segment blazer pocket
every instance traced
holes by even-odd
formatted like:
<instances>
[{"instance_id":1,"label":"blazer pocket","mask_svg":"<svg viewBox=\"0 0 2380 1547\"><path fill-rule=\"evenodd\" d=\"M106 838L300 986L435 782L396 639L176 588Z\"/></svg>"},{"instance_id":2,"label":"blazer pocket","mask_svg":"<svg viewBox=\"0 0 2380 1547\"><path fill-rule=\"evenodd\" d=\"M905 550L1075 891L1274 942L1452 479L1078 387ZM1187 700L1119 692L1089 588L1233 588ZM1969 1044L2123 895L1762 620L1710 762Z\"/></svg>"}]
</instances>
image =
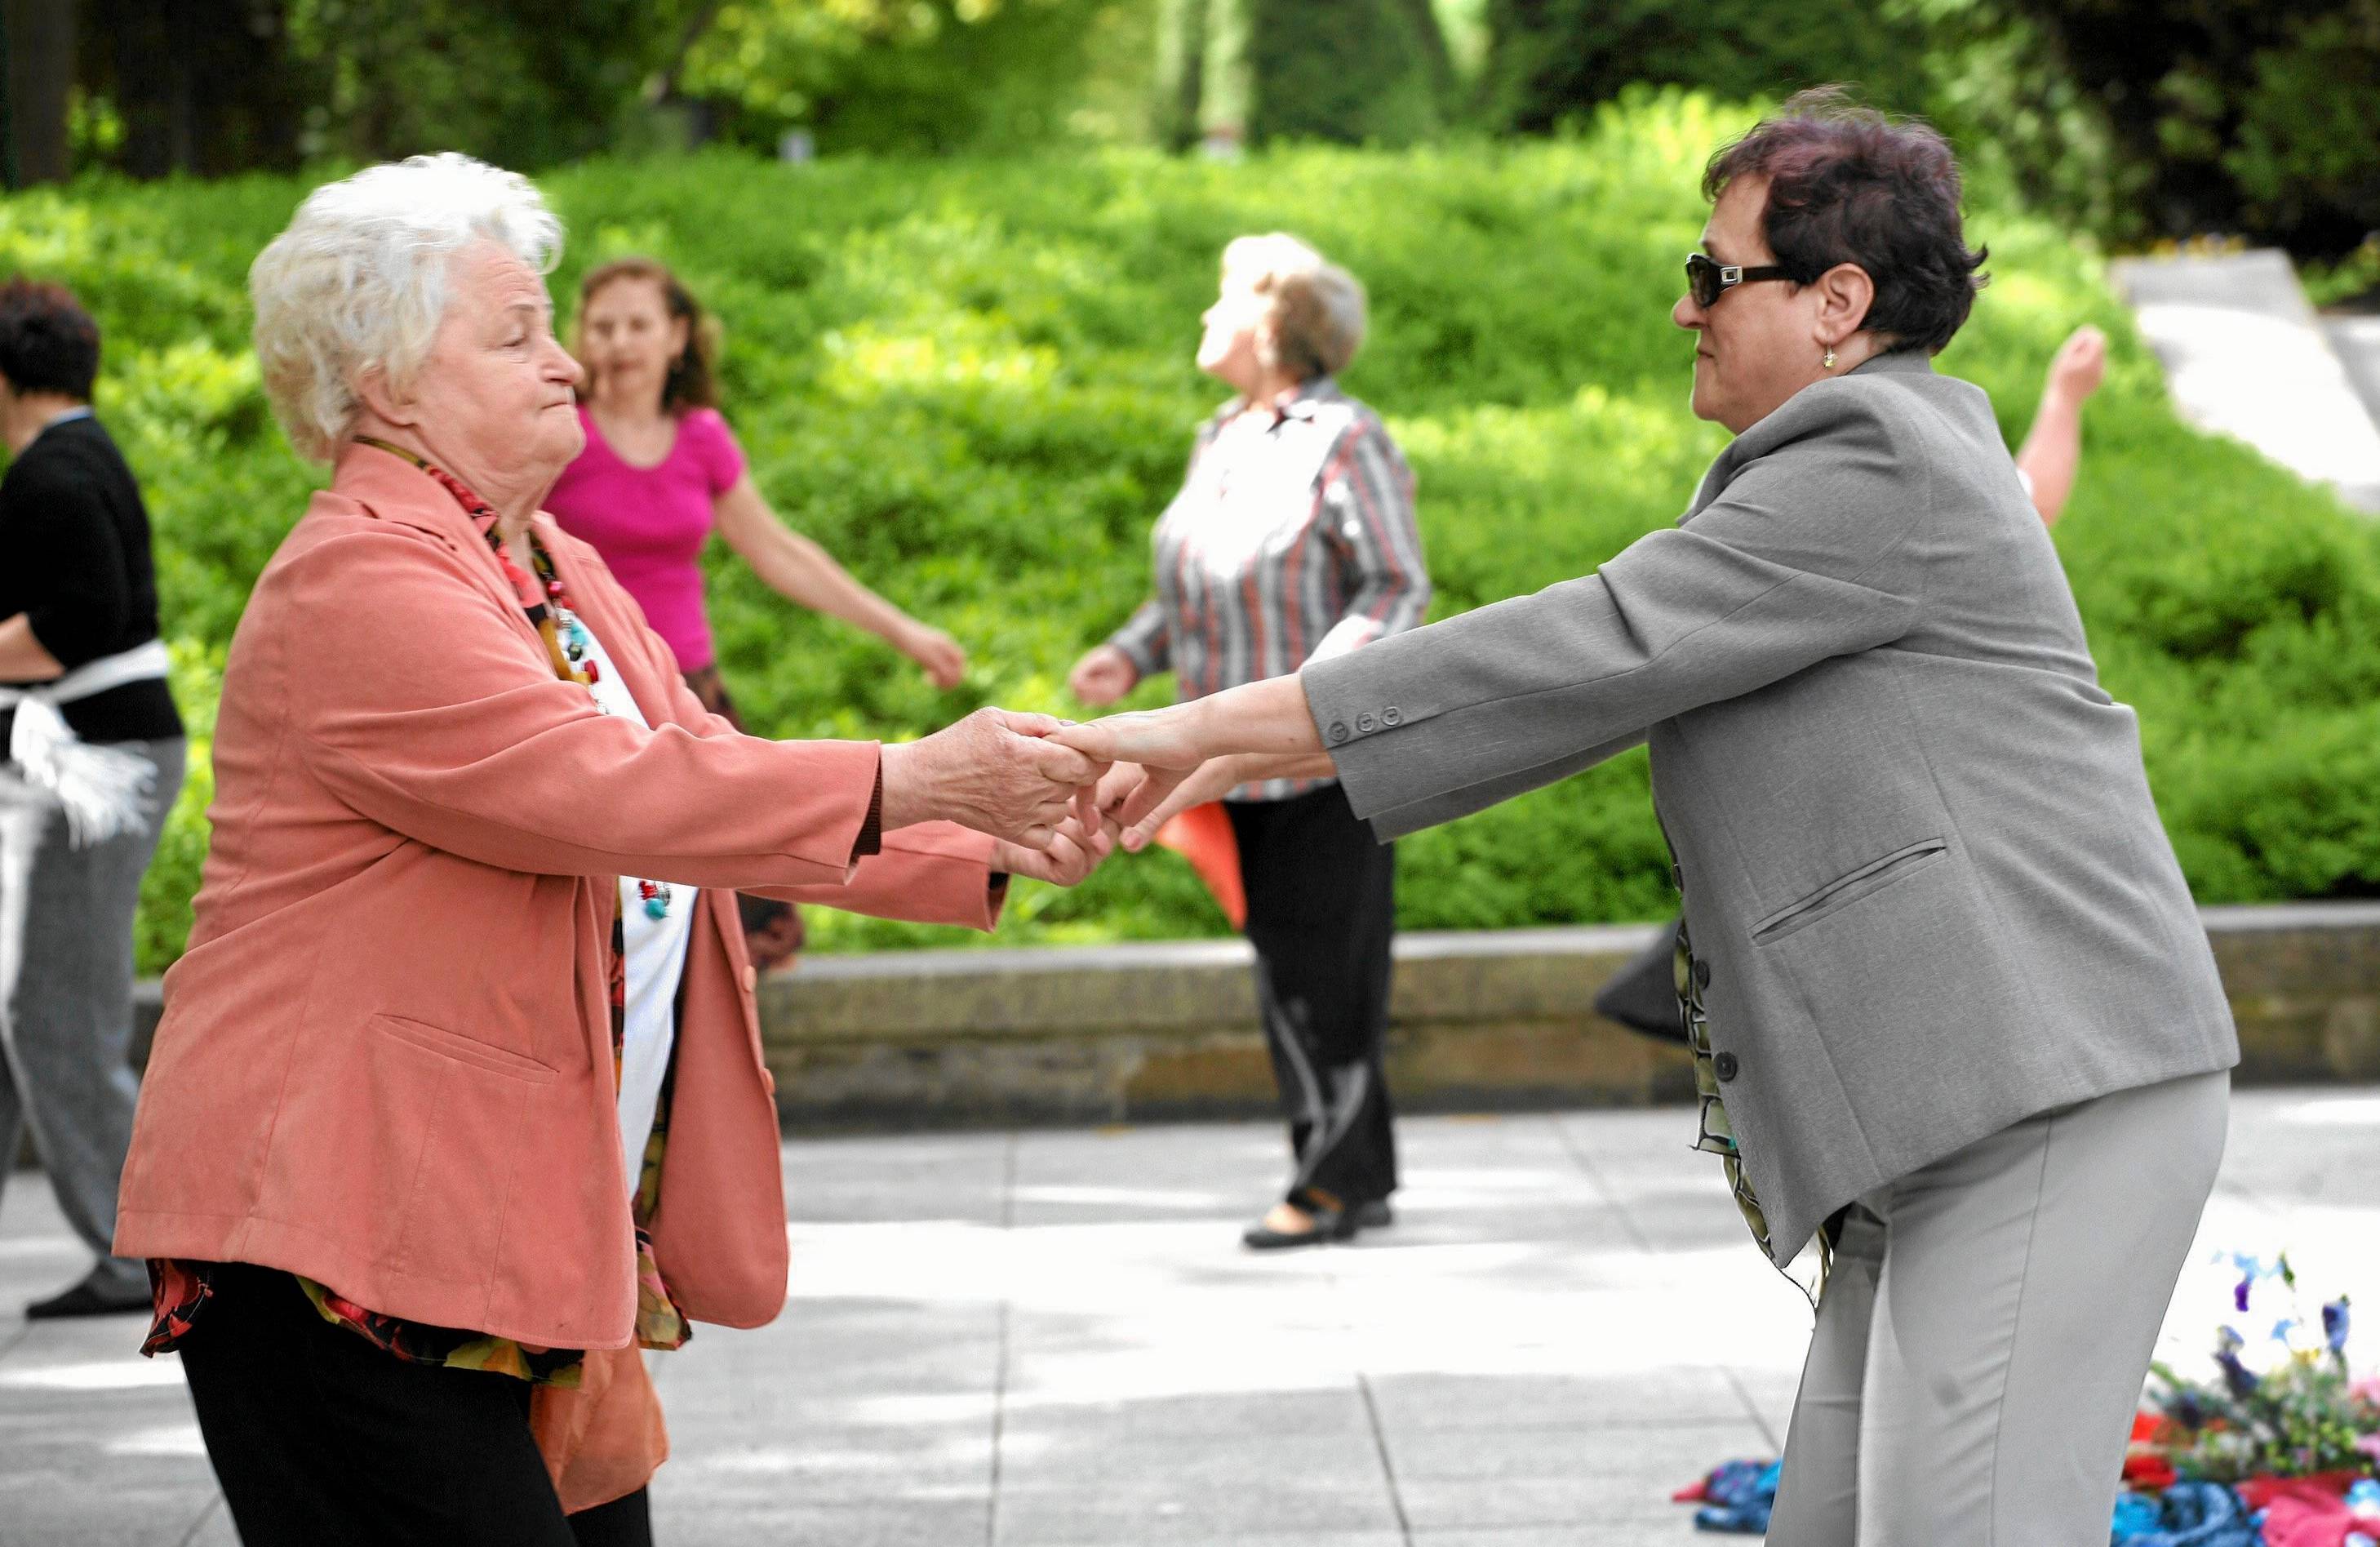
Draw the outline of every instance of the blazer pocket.
<instances>
[{"instance_id":1,"label":"blazer pocket","mask_svg":"<svg viewBox=\"0 0 2380 1547\"><path fill-rule=\"evenodd\" d=\"M545 1064L434 1025L382 1012L370 1017L367 1028L431 1053L493 1073L537 1084L550 1083L558 1078L560 1071Z\"/></svg>"},{"instance_id":2,"label":"blazer pocket","mask_svg":"<svg viewBox=\"0 0 2380 1547\"><path fill-rule=\"evenodd\" d=\"M1859 867L1755 924L1751 935L1756 944L1766 944L1788 936L1901 880L1937 861L1948 852L1947 840L1937 837L1912 844Z\"/></svg>"}]
</instances>

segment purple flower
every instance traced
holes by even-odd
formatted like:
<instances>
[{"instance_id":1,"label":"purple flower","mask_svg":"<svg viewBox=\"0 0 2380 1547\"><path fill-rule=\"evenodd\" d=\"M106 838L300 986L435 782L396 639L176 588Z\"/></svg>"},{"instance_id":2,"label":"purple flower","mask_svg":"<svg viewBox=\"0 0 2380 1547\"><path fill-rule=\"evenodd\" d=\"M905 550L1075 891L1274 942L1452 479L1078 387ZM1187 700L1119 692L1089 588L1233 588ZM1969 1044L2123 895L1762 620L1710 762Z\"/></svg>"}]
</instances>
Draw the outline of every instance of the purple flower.
<instances>
[{"instance_id":1,"label":"purple flower","mask_svg":"<svg viewBox=\"0 0 2380 1547\"><path fill-rule=\"evenodd\" d=\"M2341 1296L2338 1300L2325 1304L2322 1310L2325 1342L2331 1352L2343 1357L2350 1332L2350 1303L2347 1296Z\"/></svg>"},{"instance_id":2,"label":"purple flower","mask_svg":"<svg viewBox=\"0 0 2380 1547\"><path fill-rule=\"evenodd\" d=\"M2245 1367L2238 1356L2245 1343L2239 1333L2227 1325L2218 1327L2215 1358L2220 1369L2227 1386L2236 1399L2245 1400L2258 1390L2258 1378Z\"/></svg>"},{"instance_id":3,"label":"purple flower","mask_svg":"<svg viewBox=\"0 0 2380 1547\"><path fill-rule=\"evenodd\" d=\"M2259 1385L2258 1378L2247 1369L2234 1353L2227 1349L2216 1353L2216 1362L2220 1368L2227 1386L2236 1399L2244 1401L2255 1394Z\"/></svg>"},{"instance_id":4,"label":"purple flower","mask_svg":"<svg viewBox=\"0 0 2380 1547\"><path fill-rule=\"evenodd\" d=\"M2250 1308L2250 1297L2254 1279L2252 1273L2247 1276L2243 1276L2234 1288L2233 1296L2237 1311L2244 1314Z\"/></svg>"}]
</instances>

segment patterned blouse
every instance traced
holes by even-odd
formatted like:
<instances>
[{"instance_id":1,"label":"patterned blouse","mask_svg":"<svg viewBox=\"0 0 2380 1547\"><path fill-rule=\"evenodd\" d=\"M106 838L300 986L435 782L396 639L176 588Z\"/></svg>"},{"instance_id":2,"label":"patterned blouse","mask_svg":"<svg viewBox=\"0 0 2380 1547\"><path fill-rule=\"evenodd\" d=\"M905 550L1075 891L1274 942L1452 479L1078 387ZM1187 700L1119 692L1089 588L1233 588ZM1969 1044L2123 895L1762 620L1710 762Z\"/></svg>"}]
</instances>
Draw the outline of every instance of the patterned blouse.
<instances>
[{"instance_id":1,"label":"patterned blouse","mask_svg":"<svg viewBox=\"0 0 2380 1547\"><path fill-rule=\"evenodd\" d=\"M1296 672L1307 661L1333 656L1421 623L1431 595L1414 507L1414 476L1376 414L1325 376L1311 380L1267 406L1228 403L1198 432L1184 485L1157 523L1154 534L1156 595L1107 641L1127 656L1144 677L1171 668L1183 700ZM1325 781L1276 780L1242 786L1230 798L1272 801L1308 792Z\"/></svg>"},{"instance_id":2,"label":"patterned blouse","mask_svg":"<svg viewBox=\"0 0 2380 1547\"><path fill-rule=\"evenodd\" d=\"M1747 1172L1722 1099L1719 1057L1712 1047L1704 997L1709 976L1708 963L1694 955L1683 918L1677 924L1673 981L1695 1073L1698 1102L1698 1128L1694 1150L1720 1156L1730 1191L1762 1254L1770 1254L1771 1239L1765 1213ZM1815 1279L1806 1281L1779 1267L1815 1303L1831 1270L1834 1228L1831 1223L1818 1233Z\"/></svg>"}]
</instances>

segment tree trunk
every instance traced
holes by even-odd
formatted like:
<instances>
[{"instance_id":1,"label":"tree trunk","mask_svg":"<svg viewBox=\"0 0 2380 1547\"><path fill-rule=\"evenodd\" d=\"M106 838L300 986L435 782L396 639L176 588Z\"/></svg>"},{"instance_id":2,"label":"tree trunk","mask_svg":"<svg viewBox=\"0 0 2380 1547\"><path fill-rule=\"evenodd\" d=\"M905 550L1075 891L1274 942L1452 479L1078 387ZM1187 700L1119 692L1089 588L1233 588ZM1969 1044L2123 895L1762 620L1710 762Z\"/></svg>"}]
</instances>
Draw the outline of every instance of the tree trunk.
<instances>
[{"instance_id":1,"label":"tree trunk","mask_svg":"<svg viewBox=\"0 0 2380 1547\"><path fill-rule=\"evenodd\" d=\"M69 94L75 79L75 0L0 0L0 32L6 32L8 177L12 187L64 180L72 171L68 115Z\"/></svg>"},{"instance_id":2,"label":"tree trunk","mask_svg":"<svg viewBox=\"0 0 2380 1547\"><path fill-rule=\"evenodd\" d=\"M178 173L218 176L261 169L286 170L298 163L306 84L288 59L283 0L95 0L94 19L110 39L107 69L116 110L126 128L121 167L135 177L155 178Z\"/></svg>"}]
</instances>

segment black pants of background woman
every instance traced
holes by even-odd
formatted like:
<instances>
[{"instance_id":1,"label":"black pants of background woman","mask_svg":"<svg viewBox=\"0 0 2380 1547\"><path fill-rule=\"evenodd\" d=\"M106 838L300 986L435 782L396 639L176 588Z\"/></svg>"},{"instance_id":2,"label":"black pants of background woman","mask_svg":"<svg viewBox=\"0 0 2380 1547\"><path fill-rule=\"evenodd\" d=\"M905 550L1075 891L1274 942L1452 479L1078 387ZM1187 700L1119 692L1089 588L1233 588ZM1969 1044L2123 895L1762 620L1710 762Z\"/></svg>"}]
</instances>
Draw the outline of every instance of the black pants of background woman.
<instances>
[{"instance_id":1,"label":"black pants of background woman","mask_svg":"<svg viewBox=\"0 0 2380 1547\"><path fill-rule=\"evenodd\" d=\"M565 1517L529 1430L530 1385L508 1375L407 1362L322 1318L292 1276L262 1268L229 1264L179 1347L203 1438L244 1547L651 1547L648 1498L642 1490L612 1504Z\"/></svg>"},{"instance_id":2,"label":"black pants of background woman","mask_svg":"<svg viewBox=\"0 0 2380 1547\"><path fill-rule=\"evenodd\" d=\"M1389 1010L1393 910L1394 854L1354 815L1342 788L1334 785L1282 801L1226 803L1237 841L1247 908L1245 932L1255 948L1261 1015L1291 1138L1294 1166L1285 1200L1315 1216L1320 1236L1344 1237L1362 1225L1386 1223L1386 1201L1398 1184L1391 1106L1382 1061ZM1258 1225L1247 1234L1251 1246L1291 1245Z\"/></svg>"}]
</instances>

